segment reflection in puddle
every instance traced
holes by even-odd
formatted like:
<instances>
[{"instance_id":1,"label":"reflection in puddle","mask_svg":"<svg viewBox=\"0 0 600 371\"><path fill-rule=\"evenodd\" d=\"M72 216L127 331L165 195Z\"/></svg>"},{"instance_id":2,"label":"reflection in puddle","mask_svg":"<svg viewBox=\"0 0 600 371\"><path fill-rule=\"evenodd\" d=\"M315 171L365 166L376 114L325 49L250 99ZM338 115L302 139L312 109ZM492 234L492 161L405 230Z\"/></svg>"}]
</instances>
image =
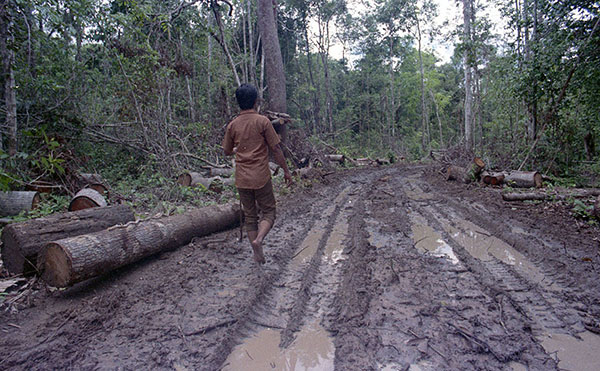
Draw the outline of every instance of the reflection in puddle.
<instances>
[{"instance_id":1,"label":"reflection in puddle","mask_svg":"<svg viewBox=\"0 0 600 371\"><path fill-rule=\"evenodd\" d=\"M581 340L566 334L556 334L540 336L541 343L548 354L556 353L559 361L558 365L560 369L571 370L598 370L600 367L600 336L588 331L579 334Z\"/></svg>"},{"instance_id":2,"label":"reflection in puddle","mask_svg":"<svg viewBox=\"0 0 600 371\"><path fill-rule=\"evenodd\" d=\"M340 214L335 225L334 226L328 239L325 249L325 260L330 264L334 264L342 259L343 246L343 242L346 237L348 233L348 227L347 216L343 214Z\"/></svg>"},{"instance_id":3,"label":"reflection in puddle","mask_svg":"<svg viewBox=\"0 0 600 371\"><path fill-rule=\"evenodd\" d=\"M282 370L334 370L334 353L335 349L331 338L327 332L318 322L314 321L303 326L293 343L286 349L279 349L280 337L280 331L271 329L264 329L241 344L235 347L225 363L223 370L249 370L265 370L269 369Z\"/></svg>"},{"instance_id":4,"label":"reflection in puddle","mask_svg":"<svg viewBox=\"0 0 600 371\"><path fill-rule=\"evenodd\" d=\"M458 218L454 218L454 225L442 217L438 216L437 218L440 222L444 230L471 255L479 260L486 261L492 260L492 257L508 265L512 266L517 270L523 273L537 282L541 282L544 277L542 273L526 258L520 253L503 241L493 236L484 229L468 221Z\"/></svg>"},{"instance_id":5,"label":"reflection in puddle","mask_svg":"<svg viewBox=\"0 0 600 371\"><path fill-rule=\"evenodd\" d=\"M454 253L452 248L445 242L440 234L428 225L423 217L411 213L411 219L413 223L411 227L416 248L422 252L430 254L437 257L444 257L451 261L454 264L458 264L459 260Z\"/></svg>"}]
</instances>

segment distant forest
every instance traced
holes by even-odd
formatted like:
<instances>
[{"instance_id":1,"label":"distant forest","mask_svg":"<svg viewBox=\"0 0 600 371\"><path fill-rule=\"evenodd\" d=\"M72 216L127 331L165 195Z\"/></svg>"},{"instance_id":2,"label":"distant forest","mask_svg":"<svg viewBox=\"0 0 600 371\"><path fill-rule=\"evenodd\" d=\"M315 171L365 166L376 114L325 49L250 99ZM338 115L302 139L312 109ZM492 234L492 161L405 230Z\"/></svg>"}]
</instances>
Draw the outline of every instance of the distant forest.
<instances>
[{"instance_id":1,"label":"distant forest","mask_svg":"<svg viewBox=\"0 0 600 371\"><path fill-rule=\"evenodd\" d=\"M247 81L260 88L261 109L291 114L290 139L327 144L350 156L399 156L420 161L434 151L457 148L483 158L490 167L532 169L583 184L594 184L600 173L600 160L596 144L600 139L600 8L596 0L499 0L495 3L507 28L501 35L493 34L492 20L485 17L486 1L462 0L454 4L462 13L462 24L442 32L434 20L439 11L432 0L374 0L361 2L364 12L349 12L354 3L343 0L47 0L0 0L0 52L2 63L0 79L0 189L17 189L32 179L61 179L71 166L117 178L145 171L171 177L200 163L200 158L222 163L221 140L224 126L238 111L233 92L238 85ZM431 39L454 41L454 55L448 63L442 63L431 48ZM332 46L343 47L343 58L332 57Z\"/></svg>"}]
</instances>

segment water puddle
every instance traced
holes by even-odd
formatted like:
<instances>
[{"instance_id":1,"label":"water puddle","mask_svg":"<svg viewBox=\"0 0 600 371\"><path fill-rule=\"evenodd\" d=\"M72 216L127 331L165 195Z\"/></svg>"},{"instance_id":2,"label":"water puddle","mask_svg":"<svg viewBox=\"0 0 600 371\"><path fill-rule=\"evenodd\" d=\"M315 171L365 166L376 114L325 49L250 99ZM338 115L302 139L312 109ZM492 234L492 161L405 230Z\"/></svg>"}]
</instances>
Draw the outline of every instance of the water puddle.
<instances>
[{"instance_id":1,"label":"water puddle","mask_svg":"<svg viewBox=\"0 0 600 371\"><path fill-rule=\"evenodd\" d=\"M413 240L417 249L422 252L438 257L444 257L454 264L458 264L459 260L454 253L453 249L445 242L440 234L428 225L423 217L412 212L410 216L412 223L411 227L413 235Z\"/></svg>"},{"instance_id":2,"label":"water puddle","mask_svg":"<svg viewBox=\"0 0 600 371\"><path fill-rule=\"evenodd\" d=\"M438 215L437 218L442 225L442 228L473 257L482 261L489 261L494 258L508 265L512 266L517 270L539 283L544 279L544 275L526 258L522 254L500 239L491 235L488 231L468 221L458 218L454 218L452 223Z\"/></svg>"},{"instance_id":3,"label":"water puddle","mask_svg":"<svg viewBox=\"0 0 600 371\"><path fill-rule=\"evenodd\" d=\"M598 370L600 366L600 336L588 331L579 334L580 340L574 337L566 334L560 334L544 335L539 337L542 345L548 354L555 354L558 359L558 365L560 369L584 371L587 370Z\"/></svg>"},{"instance_id":4,"label":"water puddle","mask_svg":"<svg viewBox=\"0 0 600 371\"><path fill-rule=\"evenodd\" d=\"M342 252L343 254L343 241L347 236L349 227L346 213L340 213L336 222L331 232L328 240L325 247L325 253L324 257L326 261L330 264L334 264L343 259Z\"/></svg>"},{"instance_id":5,"label":"water puddle","mask_svg":"<svg viewBox=\"0 0 600 371\"><path fill-rule=\"evenodd\" d=\"M248 339L242 344L235 347L225 363L223 370L242 371L275 369L276 370L294 370L298 371L305 370L323 371L334 369L334 356L335 350L333 341L326 330L316 320L304 325L297 335L295 341L286 349L279 348L280 338L280 331L272 329L265 329Z\"/></svg>"}]
</instances>

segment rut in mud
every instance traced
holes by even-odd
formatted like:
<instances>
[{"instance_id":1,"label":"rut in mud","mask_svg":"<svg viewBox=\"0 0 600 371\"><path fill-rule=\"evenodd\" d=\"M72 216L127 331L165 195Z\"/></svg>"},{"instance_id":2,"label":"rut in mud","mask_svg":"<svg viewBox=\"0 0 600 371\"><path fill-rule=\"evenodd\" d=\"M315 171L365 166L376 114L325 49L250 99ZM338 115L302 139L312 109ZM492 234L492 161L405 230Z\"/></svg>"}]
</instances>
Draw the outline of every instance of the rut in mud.
<instances>
[{"instance_id":1,"label":"rut in mud","mask_svg":"<svg viewBox=\"0 0 600 371\"><path fill-rule=\"evenodd\" d=\"M295 194L280 202L278 220L265 245L267 264L260 270L253 264L247 243L238 243L236 230L194 241L189 245L63 291L39 291L30 298L31 308L1 314L0 367L40 369L50 368L145 368L227 370L286 369L393 370L497 369L517 370L594 369L600 362L600 336L595 334L600 316L600 282L596 267L600 261L597 229L582 228L561 214L546 210L542 204L525 209L502 203L495 191L447 183L429 167L409 166L352 171L336 175L326 184Z\"/></svg>"}]
</instances>

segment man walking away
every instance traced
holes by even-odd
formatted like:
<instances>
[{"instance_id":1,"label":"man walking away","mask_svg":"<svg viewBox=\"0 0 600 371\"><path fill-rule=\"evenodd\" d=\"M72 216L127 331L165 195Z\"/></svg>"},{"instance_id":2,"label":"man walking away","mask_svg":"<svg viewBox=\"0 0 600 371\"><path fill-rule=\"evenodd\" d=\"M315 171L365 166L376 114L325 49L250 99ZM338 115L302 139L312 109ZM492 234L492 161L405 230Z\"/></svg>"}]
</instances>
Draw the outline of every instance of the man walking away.
<instances>
[{"instance_id":1,"label":"man walking away","mask_svg":"<svg viewBox=\"0 0 600 371\"><path fill-rule=\"evenodd\" d=\"M271 173L269 167L269 149L271 150L275 161L284 171L284 177L287 184L291 184L292 179L279 143L280 139L269 120L265 116L259 115L255 109L258 94L256 88L249 84L242 84L236 91L236 98L241 110L238 116L228 124L222 145L226 156L235 154L236 172L235 170L236 184L242 205L242 209L245 217L245 224L247 235L252 247L255 261L260 264L265 263L262 245L263 240L272 227L276 217L276 204L271 181Z\"/></svg>"}]
</instances>

